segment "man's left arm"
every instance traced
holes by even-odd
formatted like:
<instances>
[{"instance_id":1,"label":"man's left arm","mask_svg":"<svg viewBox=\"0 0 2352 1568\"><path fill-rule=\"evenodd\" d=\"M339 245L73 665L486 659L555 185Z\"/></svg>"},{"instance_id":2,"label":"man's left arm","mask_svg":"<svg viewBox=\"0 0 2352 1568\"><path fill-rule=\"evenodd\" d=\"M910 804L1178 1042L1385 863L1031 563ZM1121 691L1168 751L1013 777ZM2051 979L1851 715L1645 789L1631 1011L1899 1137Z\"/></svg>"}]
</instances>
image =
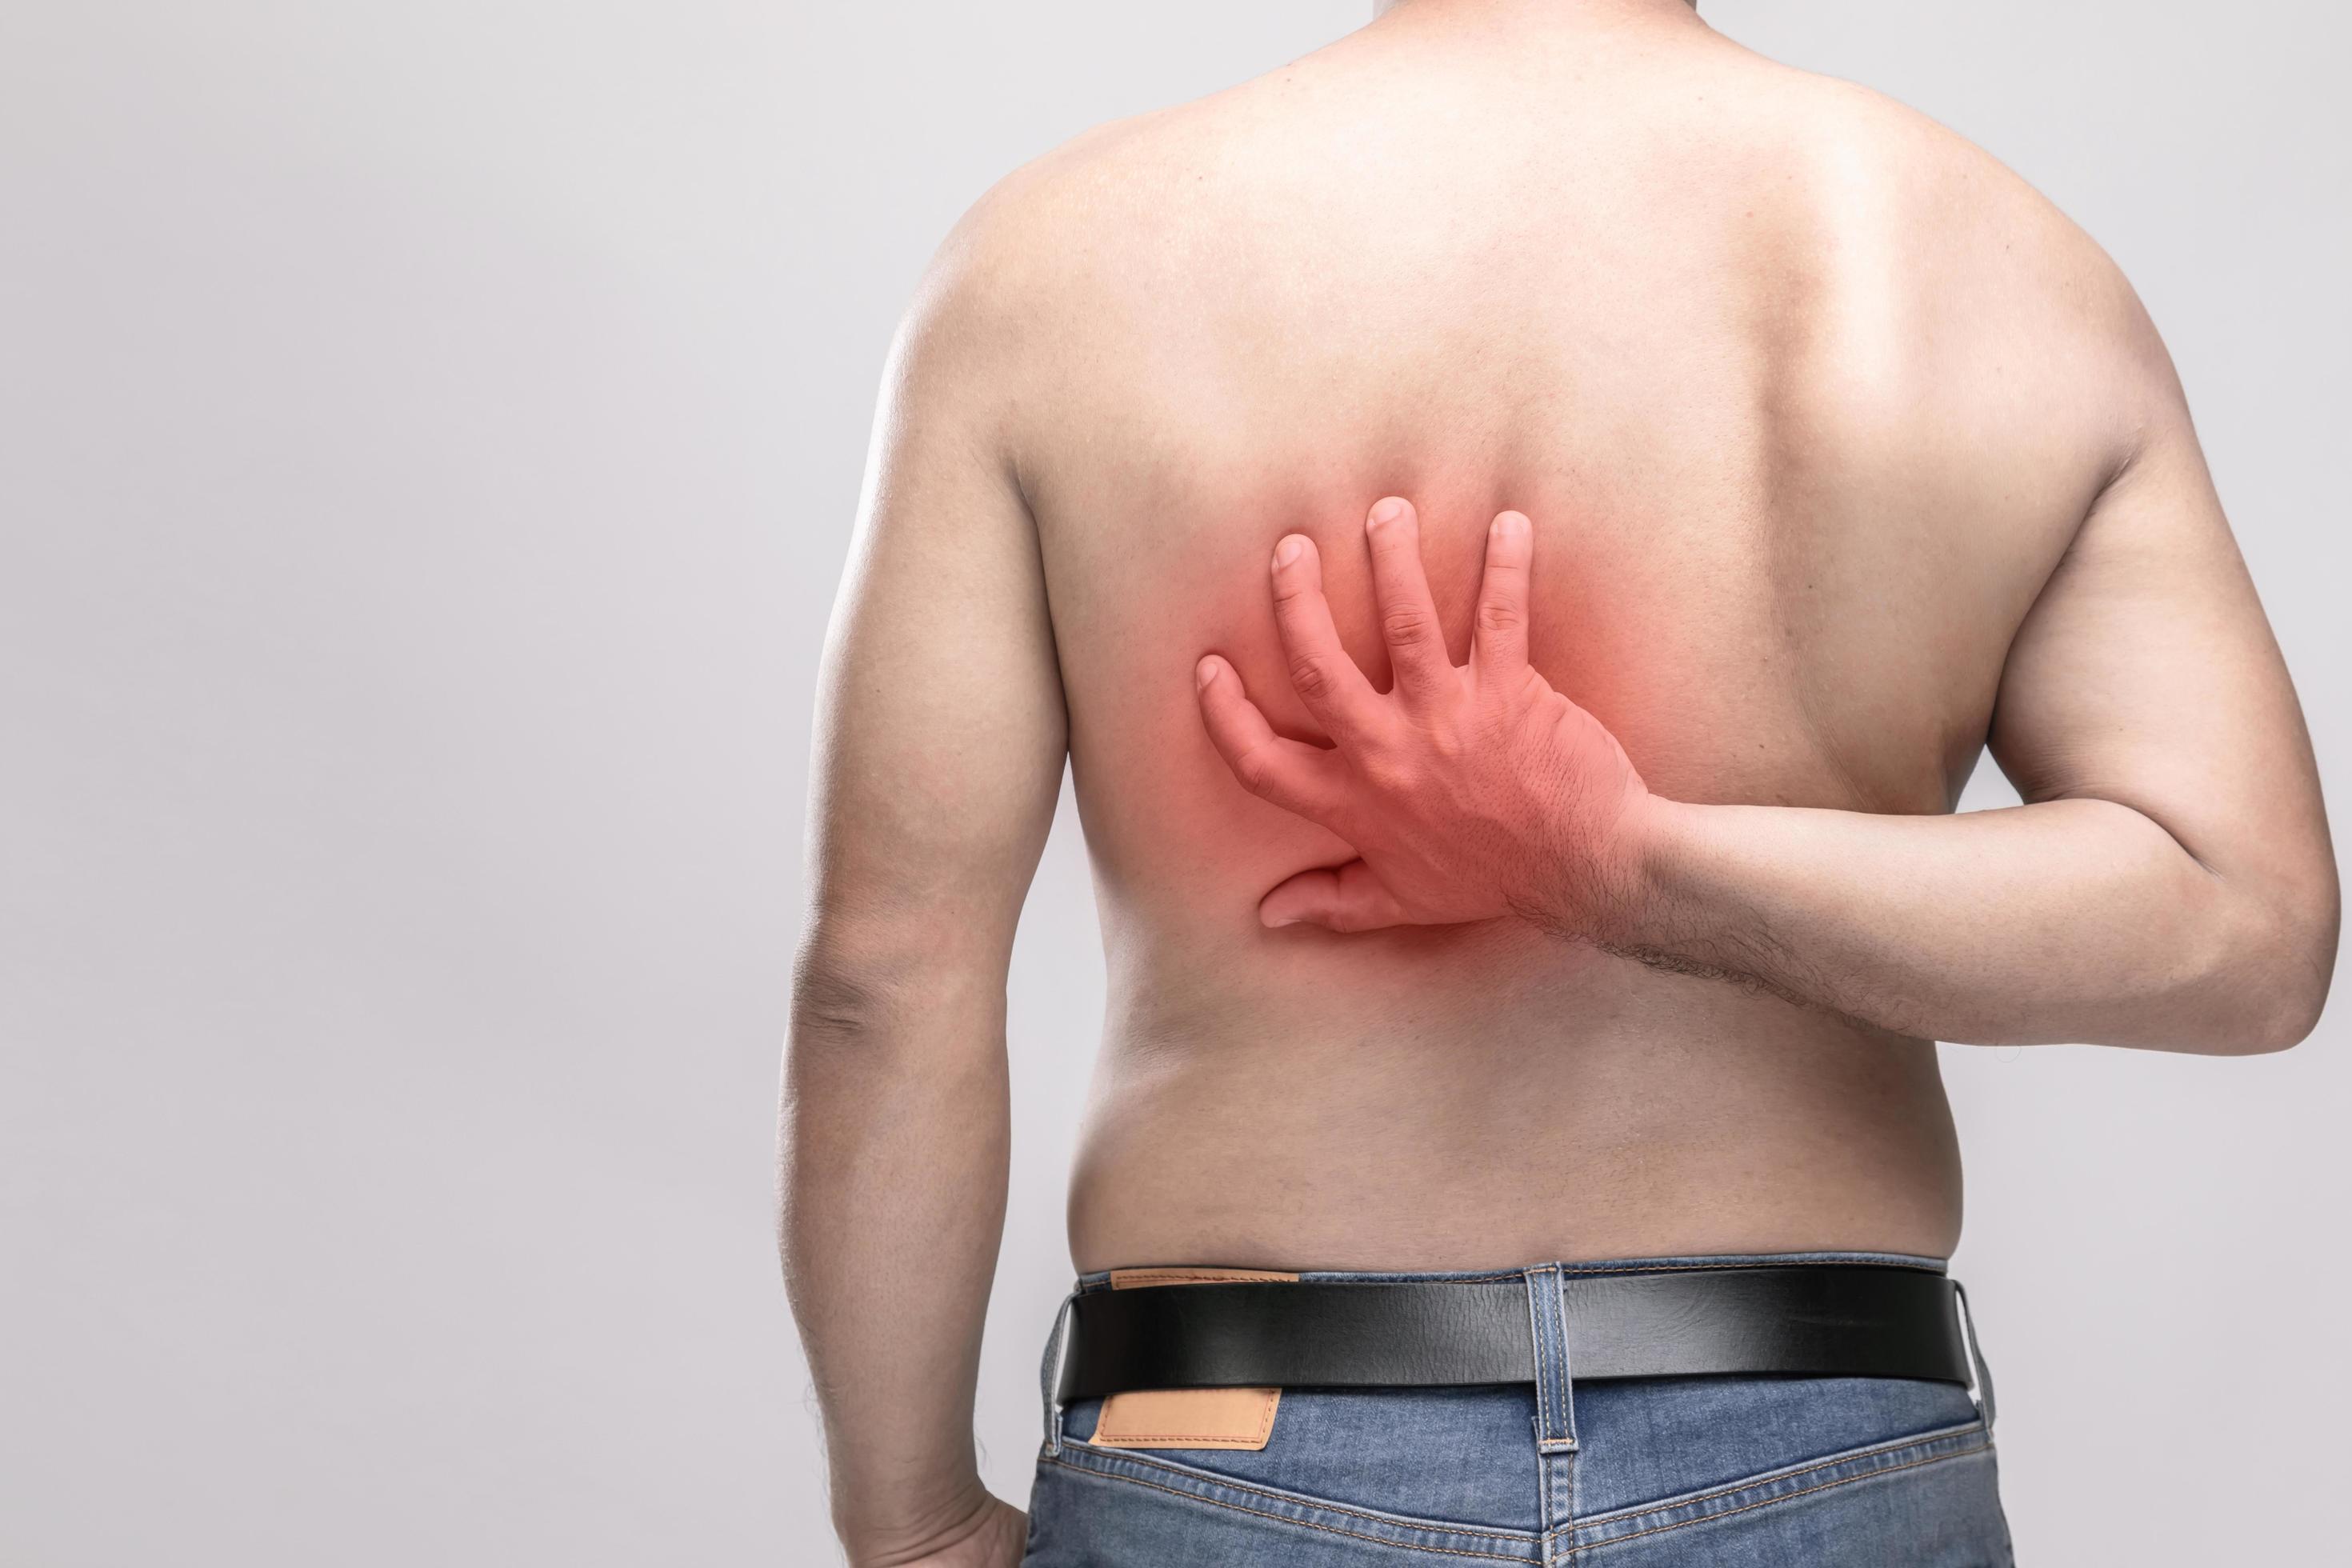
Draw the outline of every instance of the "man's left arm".
<instances>
[{"instance_id":1,"label":"man's left arm","mask_svg":"<svg viewBox=\"0 0 2352 1568\"><path fill-rule=\"evenodd\" d=\"M1452 665L1423 574L1412 508L1395 497L1375 508L1366 533L1395 689L1378 693L1339 644L1311 541L1290 535L1272 563L1274 606L1295 689L1336 745L1327 749L1276 734L1223 658L1202 659L1200 700L1209 732L1244 787L1330 829L1359 858L1288 879L1261 901L1265 924L1311 923L1342 931L1521 916L1546 930L1664 969L1731 980L1900 1034L1972 1043L2083 1042L2219 1053L2282 1048L2310 1030L2326 993L2336 933L2336 887L2317 784L2291 689L2179 411L2129 476L2110 489L2018 639L2003 685L1993 748L2028 798L2011 809L1927 817L1786 806L1682 804L1652 795L1612 734L1527 662L1530 521L1506 511L1491 531L1470 666Z\"/></svg>"},{"instance_id":2,"label":"man's left arm","mask_svg":"<svg viewBox=\"0 0 2352 1568\"><path fill-rule=\"evenodd\" d=\"M972 1412L982 1323L1001 1237L1010 1148L1003 990L1016 921L1054 814L1065 757L1066 716L1034 528L1002 439L1003 334L969 242L950 239L892 348L856 539L827 644L813 762L808 920L795 970L781 1121L782 1248L786 1281L824 1418L835 1522L854 1564L1012 1563L1021 1555L1020 1515L983 1491L974 1458Z\"/></svg>"}]
</instances>

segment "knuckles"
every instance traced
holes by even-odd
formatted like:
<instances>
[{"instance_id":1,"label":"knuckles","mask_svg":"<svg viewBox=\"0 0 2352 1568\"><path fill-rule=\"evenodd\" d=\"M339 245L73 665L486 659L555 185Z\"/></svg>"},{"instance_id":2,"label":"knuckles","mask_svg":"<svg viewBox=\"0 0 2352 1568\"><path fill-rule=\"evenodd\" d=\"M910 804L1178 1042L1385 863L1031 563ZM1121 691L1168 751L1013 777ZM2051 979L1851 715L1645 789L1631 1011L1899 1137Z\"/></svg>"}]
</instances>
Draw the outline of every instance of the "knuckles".
<instances>
[{"instance_id":1,"label":"knuckles","mask_svg":"<svg viewBox=\"0 0 2352 1568\"><path fill-rule=\"evenodd\" d=\"M1313 702L1329 695L1335 689L1336 679L1328 656L1308 654L1293 657L1289 664L1289 676L1295 689L1302 698Z\"/></svg>"},{"instance_id":2,"label":"knuckles","mask_svg":"<svg viewBox=\"0 0 2352 1568\"><path fill-rule=\"evenodd\" d=\"M1393 606L1383 611L1381 616L1384 636L1391 646L1404 646L1416 644L1427 639L1432 633L1432 618L1426 611L1417 606Z\"/></svg>"},{"instance_id":3,"label":"knuckles","mask_svg":"<svg viewBox=\"0 0 2352 1568\"><path fill-rule=\"evenodd\" d=\"M1422 771L1409 759L1389 747L1366 748L1356 759L1357 773L1366 785L1375 793L1385 795L1412 795L1420 784Z\"/></svg>"}]
</instances>

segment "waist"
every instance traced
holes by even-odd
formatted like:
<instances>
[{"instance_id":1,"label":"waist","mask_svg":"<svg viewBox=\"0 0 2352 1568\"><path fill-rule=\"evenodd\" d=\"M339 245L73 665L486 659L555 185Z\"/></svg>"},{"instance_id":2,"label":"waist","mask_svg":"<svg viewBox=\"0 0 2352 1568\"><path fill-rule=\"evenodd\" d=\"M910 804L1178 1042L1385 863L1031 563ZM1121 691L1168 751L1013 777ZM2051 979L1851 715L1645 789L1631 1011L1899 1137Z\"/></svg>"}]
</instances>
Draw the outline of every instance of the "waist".
<instances>
[{"instance_id":1,"label":"waist","mask_svg":"<svg viewBox=\"0 0 2352 1568\"><path fill-rule=\"evenodd\" d=\"M1549 1031L1459 1033L1444 1026L1343 1039L1241 1031L1177 1046L1112 1037L1097 1066L1071 1178L1071 1257L1086 1270L1180 1258L1301 1264L1330 1268L1471 1269L1526 1260L1843 1249L1947 1256L1959 1237L1961 1187L1957 1142L1930 1046L1917 1041L1806 1044L1774 1038L1613 1034L1556 1020Z\"/></svg>"}]
</instances>

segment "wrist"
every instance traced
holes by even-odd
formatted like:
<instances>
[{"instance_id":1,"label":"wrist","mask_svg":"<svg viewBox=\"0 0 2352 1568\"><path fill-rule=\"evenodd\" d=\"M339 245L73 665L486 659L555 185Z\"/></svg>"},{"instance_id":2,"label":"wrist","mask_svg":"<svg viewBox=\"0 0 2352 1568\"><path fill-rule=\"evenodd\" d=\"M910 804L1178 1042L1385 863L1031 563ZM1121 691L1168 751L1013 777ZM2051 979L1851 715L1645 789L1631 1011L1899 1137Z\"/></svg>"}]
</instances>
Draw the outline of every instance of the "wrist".
<instances>
[{"instance_id":1,"label":"wrist","mask_svg":"<svg viewBox=\"0 0 2352 1568\"><path fill-rule=\"evenodd\" d=\"M1675 868L1684 856L1695 826L1695 816L1706 809L1643 791L1629 798L1610 837L1580 934L1605 948L1637 948L1655 941L1672 904Z\"/></svg>"},{"instance_id":2,"label":"wrist","mask_svg":"<svg viewBox=\"0 0 2352 1568\"><path fill-rule=\"evenodd\" d=\"M975 1470L950 1482L919 1489L922 1504L910 1503L910 1489L900 1488L868 1507L836 1491L833 1511L834 1526L855 1568L883 1568L928 1557L961 1542L983 1527L994 1500Z\"/></svg>"}]
</instances>

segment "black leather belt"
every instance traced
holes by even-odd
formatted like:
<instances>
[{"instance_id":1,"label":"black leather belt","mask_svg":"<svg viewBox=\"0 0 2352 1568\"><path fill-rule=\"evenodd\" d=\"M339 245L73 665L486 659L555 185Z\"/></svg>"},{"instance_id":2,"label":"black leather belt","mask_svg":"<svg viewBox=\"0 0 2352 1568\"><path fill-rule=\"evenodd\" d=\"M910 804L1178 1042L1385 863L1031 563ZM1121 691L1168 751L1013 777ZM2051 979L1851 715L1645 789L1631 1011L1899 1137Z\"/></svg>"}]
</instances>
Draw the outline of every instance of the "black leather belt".
<instances>
[{"instance_id":1,"label":"black leather belt","mask_svg":"<svg viewBox=\"0 0 2352 1568\"><path fill-rule=\"evenodd\" d=\"M1188 1284L1084 1292L1072 1299L1057 1397L1062 1403L1133 1389L1233 1386L1413 1386L1531 1383L1536 1373L1527 1274L1459 1281L1282 1281ZM1811 1264L1608 1274L1535 1272L1537 1281L1559 1280L1573 1381L1718 1374L1901 1377L1970 1384L1970 1350L1961 1332L1954 1284L1943 1274L1895 1265Z\"/></svg>"}]
</instances>

